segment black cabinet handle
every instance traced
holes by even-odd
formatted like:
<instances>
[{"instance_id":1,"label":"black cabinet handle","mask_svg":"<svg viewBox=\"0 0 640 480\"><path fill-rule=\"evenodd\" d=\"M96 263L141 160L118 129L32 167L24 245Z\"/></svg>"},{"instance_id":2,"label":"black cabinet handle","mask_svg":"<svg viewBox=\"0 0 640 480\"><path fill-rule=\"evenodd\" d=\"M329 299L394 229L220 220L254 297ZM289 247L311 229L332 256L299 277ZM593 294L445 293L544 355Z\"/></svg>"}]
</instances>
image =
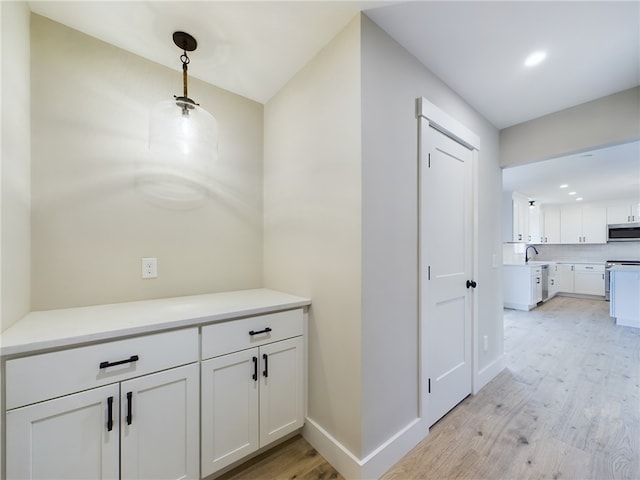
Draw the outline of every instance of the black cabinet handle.
<instances>
[{"instance_id":1,"label":"black cabinet handle","mask_svg":"<svg viewBox=\"0 0 640 480\"><path fill-rule=\"evenodd\" d=\"M471 287L475 289L477 287L477 283L475 281L471 280L467 280L466 285L466 287L467 289Z\"/></svg>"},{"instance_id":2,"label":"black cabinet handle","mask_svg":"<svg viewBox=\"0 0 640 480\"><path fill-rule=\"evenodd\" d=\"M258 377L258 358L254 356L252 359L253 360L254 372L252 376L253 381L257 381Z\"/></svg>"},{"instance_id":3,"label":"black cabinet handle","mask_svg":"<svg viewBox=\"0 0 640 480\"><path fill-rule=\"evenodd\" d=\"M268 377L268 356L267 354L263 354L263 356L264 364L265 368L263 372L263 375L265 378Z\"/></svg>"},{"instance_id":4,"label":"black cabinet handle","mask_svg":"<svg viewBox=\"0 0 640 480\"><path fill-rule=\"evenodd\" d=\"M252 336L264 333L268 333L272 331L272 329L268 327L265 328L265 329L258 331L251 330L248 334Z\"/></svg>"},{"instance_id":5,"label":"black cabinet handle","mask_svg":"<svg viewBox=\"0 0 640 480\"><path fill-rule=\"evenodd\" d=\"M122 361L111 362L105 361L100 363L99 367L100 369L104 369L113 366L121 365L122 364L135 362L139 360L139 356L137 355L132 355L129 359L121 360Z\"/></svg>"},{"instance_id":6,"label":"black cabinet handle","mask_svg":"<svg viewBox=\"0 0 640 480\"><path fill-rule=\"evenodd\" d=\"M127 425L131 425L132 421L132 392L127 392L127 412L126 419Z\"/></svg>"},{"instance_id":7,"label":"black cabinet handle","mask_svg":"<svg viewBox=\"0 0 640 480\"><path fill-rule=\"evenodd\" d=\"M112 431L113 427L113 396L109 396L107 400L108 408L107 431Z\"/></svg>"}]
</instances>

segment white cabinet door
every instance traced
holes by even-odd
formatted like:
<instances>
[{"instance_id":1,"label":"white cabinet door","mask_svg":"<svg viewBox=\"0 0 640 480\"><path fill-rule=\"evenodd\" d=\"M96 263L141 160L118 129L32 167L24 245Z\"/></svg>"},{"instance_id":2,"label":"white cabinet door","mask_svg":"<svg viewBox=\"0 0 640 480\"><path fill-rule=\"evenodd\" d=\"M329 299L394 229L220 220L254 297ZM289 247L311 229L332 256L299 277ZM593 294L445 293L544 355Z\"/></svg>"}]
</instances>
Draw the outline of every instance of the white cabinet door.
<instances>
[{"instance_id":1,"label":"white cabinet door","mask_svg":"<svg viewBox=\"0 0 640 480\"><path fill-rule=\"evenodd\" d=\"M557 291L567 293L574 293L574 266L570 264L557 264L557 273L556 277L557 285Z\"/></svg>"},{"instance_id":2,"label":"white cabinet door","mask_svg":"<svg viewBox=\"0 0 640 480\"><path fill-rule=\"evenodd\" d=\"M259 353L257 347L203 361L201 365L201 432L202 437L201 474L203 478L259 449L258 414L259 388Z\"/></svg>"},{"instance_id":3,"label":"white cabinet door","mask_svg":"<svg viewBox=\"0 0 640 480\"><path fill-rule=\"evenodd\" d=\"M607 207L606 211L607 219L607 224L618 224L629 223L631 220L631 207L627 204L621 204L623 205L618 205Z\"/></svg>"},{"instance_id":4,"label":"white cabinet door","mask_svg":"<svg viewBox=\"0 0 640 480\"><path fill-rule=\"evenodd\" d=\"M531 305L534 305L542 301L542 277L540 269L532 269L532 276L531 283L532 287L531 294Z\"/></svg>"},{"instance_id":5,"label":"white cabinet door","mask_svg":"<svg viewBox=\"0 0 640 480\"><path fill-rule=\"evenodd\" d=\"M513 196L513 242L529 242L529 221L528 202L526 198L514 193Z\"/></svg>"},{"instance_id":6,"label":"white cabinet door","mask_svg":"<svg viewBox=\"0 0 640 480\"><path fill-rule=\"evenodd\" d=\"M303 347L302 336L291 339L273 343L260 348L260 355L262 362L261 370L260 399L260 447L264 446L285 435L294 431L303 426L304 407L303 362Z\"/></svg>"},{"instance_id":7,"label":"white cabinet door","mask_svg":"<svg viewBox=\"0 0 640 480\"><path fill-rule=\"evenodd\" d=\"M581 243L582 235L582 209L578 207L569 207L565 206L561 208L561 243L566 244L574 244Z\"/></svg>"},{"instance_id":8,"label":"white cabinet door","mask_svg":"<svg viewBox=\"0 0 640 480\"><path fill-rule=\"evenodd\" d=\"M191 364L122 382L121 387L121 439L122 479L145 479L154 480L199 479L199 391L198 364Z\"/></svg>"},{"instance_id":9,"label":"white cabinet door","mask_svg":"<svg viewBox=\"0 0 640 480\"><path fill-rule=\"evenodd\" d=\"M636 203L630 204L623 204L607 207L606 212L606 220L608 224L618 224L640 222L640 204Z\"/></svg>"},{"instance_id":10,"label":"white cabinet door","mask_svg":"<svg viewBox=\"0 0 640 480\"><path fill-rule=\"evenodd\" d=\"M602 207L585 206L582 210L582 229L583 243L597 244L606 243L607 231L606 209Z\"/></svg>"},{"instance_id":11,"label":"white cabinet door","mask_svg":"<svg viewBox=\"0 0 640 480\"><path fill-rule=\"evenodd\" d=\"M602 207L587 206L581 207L565 206L561 208L561 243L567 243L571 244L580 243L606 243L606 209Z\"/></svg>"},{"instance_id":12,"label":"white cabinet door","mask_svg":"<svg viewBox=\"0 0 640 480\"><path fill-rule=\"evenodd\" d=\"M580 294L604 296L605 292L604 283L604 273L595 273L575 272L575 282L574 293Z\"/></svg>"},{"instance_id":13,"label":"white cabinet door","mask_svg":"<svg viewBox=\"0 0 640 480\"><path fill-rule=\"evenodd\" d=\"M529 227L528 238L529 243L539 244L544 243L543 228L542 222L543 220L542 214L540 206L535 206L531 207L528 207Z\"/></svg>"},{"instance_id":14,"label":"white cabinet door","mask_svg":"<svg viewBox=\"0 0 640 480\"><path fill-rule=\"evenodd\" d=\"M543 243L547 244L557 244L561 242L561 232L560 209L559 207L549 207L545 206L543 211L544 223L543 232Z\"/></svg>"},{"instance_id":15,"label":"white cabinet door","mask_svg":"<svg viewBox=\"0 0 640 480\"><path fill-rule=\"evenodd\" d=\"M9 479L85 480L90 479L117 479L119 475L119 385L113 384L8 411L6 415L6 474Z\"/></svg>"}]
</instances>

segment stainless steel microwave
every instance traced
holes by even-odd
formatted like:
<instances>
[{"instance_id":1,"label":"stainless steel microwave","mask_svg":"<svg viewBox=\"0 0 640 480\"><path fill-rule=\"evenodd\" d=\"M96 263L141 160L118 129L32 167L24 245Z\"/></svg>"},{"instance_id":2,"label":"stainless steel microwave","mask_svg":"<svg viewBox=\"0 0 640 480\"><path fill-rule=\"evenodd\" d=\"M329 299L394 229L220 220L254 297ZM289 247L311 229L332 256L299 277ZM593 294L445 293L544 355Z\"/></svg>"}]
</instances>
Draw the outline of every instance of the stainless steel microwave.
<instances>
[{"instance_id":1,"label":"stainless steel microwave","mask_svg":"<svg viewBox=\"0 0 640 480\"><path fill-rule=\"evenodd\" d=\"M607 230L607 242L617 242L640 241L640 223L626 223L624 224L609 224Z\"/></svg>"}]
</instances>

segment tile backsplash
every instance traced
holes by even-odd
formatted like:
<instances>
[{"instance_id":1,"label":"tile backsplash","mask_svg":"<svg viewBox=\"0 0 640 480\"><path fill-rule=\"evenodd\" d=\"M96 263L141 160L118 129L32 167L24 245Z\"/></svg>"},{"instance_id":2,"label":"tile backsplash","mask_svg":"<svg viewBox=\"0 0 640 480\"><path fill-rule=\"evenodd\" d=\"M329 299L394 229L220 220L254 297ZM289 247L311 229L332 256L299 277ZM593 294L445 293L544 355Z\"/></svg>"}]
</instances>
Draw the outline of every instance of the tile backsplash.
<instances>
[{"instance_id":1,"label":"tile backsplash","mask_svg":"<svg viewBox=\"0 0 640 480\"><path fill-rule=\"evenodd\" d=\"M571 244L534 245L539 252L538 256L534 254L533 250L530 251L536 261L548 261L603 262L607 260L640 260L640 242L617 242L619 243L596 244L587 245ZM521 243L505 243L503 246L503 263L524 263L526 245Z\"/></svg>"}]
</instances>

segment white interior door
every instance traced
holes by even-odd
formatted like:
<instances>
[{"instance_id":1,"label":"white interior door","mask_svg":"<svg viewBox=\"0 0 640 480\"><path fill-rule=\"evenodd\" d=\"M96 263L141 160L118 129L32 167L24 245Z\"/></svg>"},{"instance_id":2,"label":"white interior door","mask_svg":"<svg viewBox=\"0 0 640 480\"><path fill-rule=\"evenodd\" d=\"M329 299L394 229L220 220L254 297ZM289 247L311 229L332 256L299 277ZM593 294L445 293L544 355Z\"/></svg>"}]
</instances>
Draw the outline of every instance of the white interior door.
<instances>
[{"instance_id":1,"label":"white interior door","mask_svg":"<svg viewBox=\"0 0 640 480\"><path fill-rule=\"evenodd\" d=\"M425 416L429 427L472 392L472 308L471 289L467 285L467 281L472 279L473 226L472 209L472 150L430 126L428 121L422 118L420 131L420 180L421 322L427 397Z\"/></svg>"}]
</instances>

